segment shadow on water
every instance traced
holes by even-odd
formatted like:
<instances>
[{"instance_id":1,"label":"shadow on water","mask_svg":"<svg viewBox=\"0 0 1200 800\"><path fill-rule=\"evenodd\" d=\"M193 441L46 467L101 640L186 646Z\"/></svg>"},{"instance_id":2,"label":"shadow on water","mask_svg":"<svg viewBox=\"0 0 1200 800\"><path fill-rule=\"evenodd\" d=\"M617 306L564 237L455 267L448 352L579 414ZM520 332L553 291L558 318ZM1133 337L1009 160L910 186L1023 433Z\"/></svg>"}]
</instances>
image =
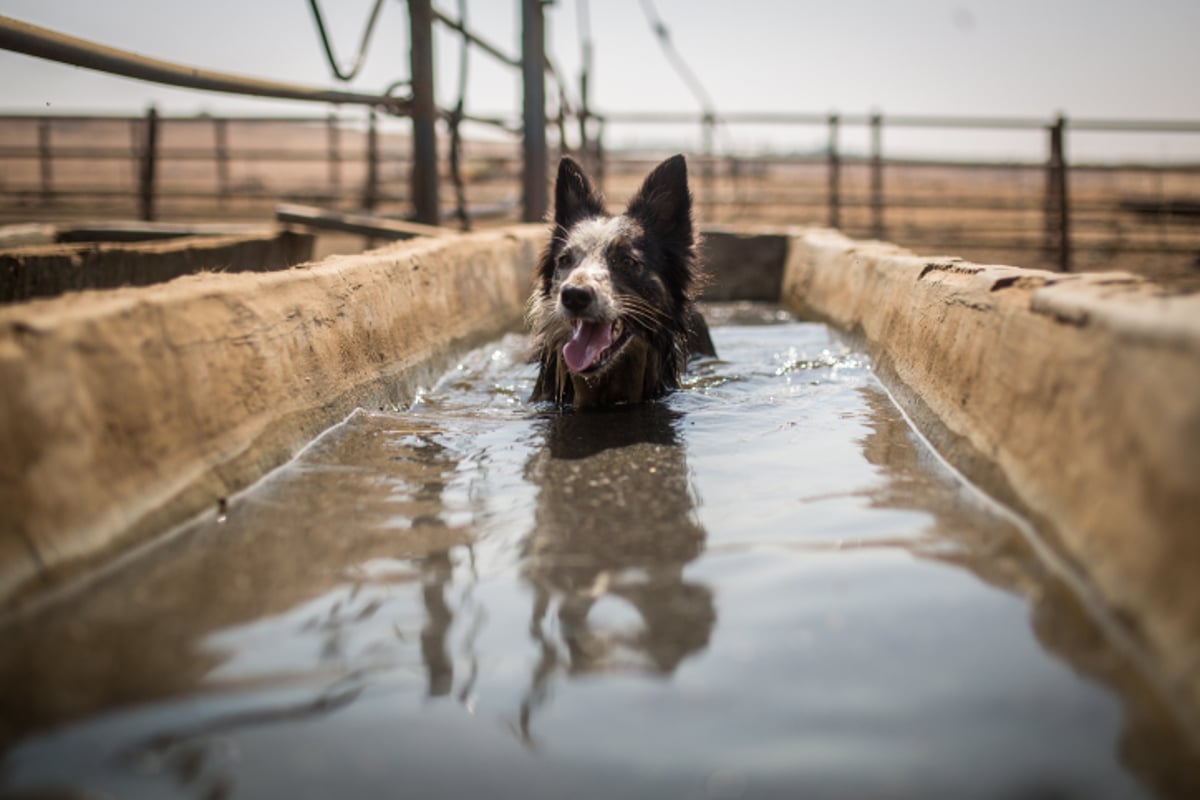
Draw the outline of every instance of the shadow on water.
<instances>
[{"instance_id":1,"label":"shadow on water","mask_svg":"<svg viewBox=\"0 0 1200 800\"><path fill-rule=\"evenodd\" d=\"M531 720L536 710L548 700L550 682L557 674L582 675L620 670L644 671L668 677L684 659L706 648L717 617L711 590L702 583L684 578L684 567L703 552L705 535L696 518L685 453L677 429L682 415L659 403L604 411L556 414L541 421L545 446L531 456L525 476L538 487L534 525L524 541L521 576L534 589L530 631L541 653L519 715L522 737L532 743ZM595 619L591 611L605 601L619 601L637 617L609 625ZM547 625L552 610L554 625Z\"/></svg>"}]
</instances>

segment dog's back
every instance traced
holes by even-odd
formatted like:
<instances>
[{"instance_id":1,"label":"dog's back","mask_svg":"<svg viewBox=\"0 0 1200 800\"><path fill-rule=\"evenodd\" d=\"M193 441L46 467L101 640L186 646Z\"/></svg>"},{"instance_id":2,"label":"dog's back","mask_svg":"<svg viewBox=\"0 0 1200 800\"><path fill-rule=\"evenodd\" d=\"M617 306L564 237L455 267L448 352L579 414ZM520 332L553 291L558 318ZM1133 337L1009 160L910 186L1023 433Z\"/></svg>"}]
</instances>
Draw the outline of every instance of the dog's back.
<instances>
[{"instance_id":1,"label":"dog's back","mask_svg":"<svg viewBox=\"0 0 1200 800\"><path fill-rule=\"evenodd\" d=\"M716 355L705 323L693 300L700 273L685 160L677 155L661 163L649 175L622 215L607 215L602 198L578 164L568 157L561 160L556 183L554 224L551 239L539 263L529 314L540 369L532 399L584 407L646 401L678 387L689 355Z\"/></svg>"}]
</instances>

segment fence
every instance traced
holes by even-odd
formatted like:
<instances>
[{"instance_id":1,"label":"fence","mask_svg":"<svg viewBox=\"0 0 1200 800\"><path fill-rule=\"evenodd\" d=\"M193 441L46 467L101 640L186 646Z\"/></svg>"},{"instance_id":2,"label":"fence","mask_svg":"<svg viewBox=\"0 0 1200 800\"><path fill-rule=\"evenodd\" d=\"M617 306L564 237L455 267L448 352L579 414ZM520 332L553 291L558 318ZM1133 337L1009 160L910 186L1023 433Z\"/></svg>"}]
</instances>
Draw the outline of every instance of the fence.
<instances>
[{"instance_id":1,"label":"fence","mask_svg":"<svg viewBox=\"0 0 1200 800\"><path fill-rule=\"evenodd\" d=\"M596 113L588 107L586 70L578 109L572 107L545 51L541 1L522 0L522 53L511 57L424 0L410 0L410 97L393 96L398 84L377 95L299 87L195 70L133 56L0 17L0 47L126 76L189 87L366 107L363 116L280 118L167 118L151 110L143 117L94 118L49 116L0 116L0 215L13 218L132 213L142 217L256 215L275 200L303 201L414 217L418 222L437 223L445 216L438 190L448 179L456 184L457 213L463 224L482 217L541 219L547 206L548 131L557 131L558 150L567 150L569 123L578 123L577 152L616 198L628 193L650 163L665 153L606 150L602 144L614 126L645 125L698 127L701 145L674 148L692 151L701 220L829 224L856 236L887 238L912 247L1057 269L1122 267L1142 272L1192 273L1200 258L1200 163L1088 163L1069 159L1070 137L1091 132L1200 136L1200 122L985 118L818 114L672 114ZM522 74L524 112L519 120L468 115L464 110L465 60L458 103L448 111L434 105L431 31L435 22L458 32L466 48L475 47ZM913 159L884 154L885 132L914 130L1028 133L1045 141L1042 158ZM755 155L714 147L719 128L766 125L822 131L825 145L805 154ZM459 127L466 121L520 135L502 142L463 141ZM558 84L556 117L547 120L546 75ZM842 140L853 129L868 132L866 148L846 148ZM450 143L447 158L438 156L437 125L445 125ZM342 75L325 43L335 75ZM322 28L318 4L309 0Z\"/></svg>"},{"instance_id":2,"label":"fence","mask_svg":"<svg viewBox=\"0 0 1200 800\"><path fill-rule=\"evenodd\" d=\"M721 126L786 126L798 141L823 139L823 146L802 154L716 153L715 120L692 114L609 114L592 118L600 126L584 157L615 200L630 193L653 162L668 151L604 150L602 143L615 127L645 125L670 126L680 142L684 131L700 130L700 147L691 153L699 215L704 222L824 223L857 236L888 239L916 248L1059 269L1118 268L1163 272L1190 272L1200 251L1200 163L1070 162L1069 137L1078 132L1200 137L1200 123L799 114L728 114ZM168 117L151 111L137 117L0 116L0 163L4 164L0 215L14 220L91 213L103 202L103 213L175 218L267 216L276 201L304 202L344 209L366 209L396 216L413 216L411 132L402 121L368 110L358 114L281 118ZM461 212L439 208L439 218L462 212L475 221L518 219L525 214L523 149L512 140L458 141L458 158L433 158L434 184L461 178ZM886 155L884 141L893 130L1009 131L1042 144L1041 159L914 159ZM851 148L843 144L854 128L867 147Z\"/></svg>"},{"instance_id":3,"label":"fence","mask_svg":"<svg viewBox=\"0 0 1200 800\"><path fill-rule=\"evenodd\" d=\"M461 33L464 55L469 47L476 47L521 71L524 91L524 123L519 130L523 139L523 219L540 219L546 208L545 76L550 62L544 51L544 13L541 0L520 0L522 19L522 51L520 59L509 57L468 29L464 23L434 9L431 0L407 0L410 41L410 79L396 82L381 94L321 89L183 66L122 51L0 15L0 48L80 67L173 86L260 97L365 106L408 118L411 123L410 199L418 222L436 224L439 220L436 125L440 119L448 119L452 139L456 141L459 123L465 118L462 100L466 85L460 86L460 101L452 112L437 108L435 101L432 28L435 21ZM153 194L158 128L155 113L148 116L144 141L146 181ZM333 58L317 1L309 1L335 77L346 79ZM383 0L377 0L360 47L360 62ZM409 97L395 97L394 92L406 84L410 89Z\"/></svg>"},{"instance_id":4,"label":"fence","mask_svg":"<svg viewBox=\"0 0 1200 800\"><path fill-rule=\"evenodd\" d=\"M1195 274L1200 258L1200 161L1158 159L1149 141L1167 137L1187 140L1193 151L1200 151L1200 122L1177 121L930 116L751 113L712 115L660 113L612 113L598 116L601 142L618 126L655 126L698 131L696 193L702 218L714 221L806 222L837 227L854 236L887 239L914 248L1060 270L1121 268L1158 274ZM884 148L888 134L912 132L1019 137L1022 150L1041 156L1017 158L1006 152L973 157L917 158L890 155ZM785 127L797 142L811 145L802 154L778 155L717 154L714 144L718 127ZM1118 136L1143 143L1134 159L1070 160L1071 141L1093 135ZM622 167L609 152L601 169L608 182L630 192L634 175L619 178L614 171L645 169L656 155ZM860 145L849 149L843 142L855 128Z\"/></svg>"}]
</instances>

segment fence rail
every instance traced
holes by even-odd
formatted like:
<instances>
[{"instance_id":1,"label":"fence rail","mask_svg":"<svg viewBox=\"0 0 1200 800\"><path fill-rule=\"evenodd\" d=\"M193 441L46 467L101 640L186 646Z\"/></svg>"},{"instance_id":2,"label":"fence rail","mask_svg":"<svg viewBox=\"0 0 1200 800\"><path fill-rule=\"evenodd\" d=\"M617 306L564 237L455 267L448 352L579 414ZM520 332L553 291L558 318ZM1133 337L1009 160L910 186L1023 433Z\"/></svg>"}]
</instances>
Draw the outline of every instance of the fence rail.
<instances>
[{"instance_id":1,"label":"fence rail","mask_svg":"<svg viewBox=\"0 0 1200 800\"><path fill-rule=\"evenodd\" d=\"M10 218L80 214L135 213L142 217L258 214L265 201L318 202L345 210L374 210L435 224L444 216L438 187L448 179L455 183L456 215L464 226L483 214L541 220L548 204L548 152L574 150L615 198L629 193L656 155L606 149L603 143L614 127L647 125L699 130L700 147L677 147L693 157L701 220L824 223L859 236L887 238L918 248L960 248L972 258L1019 258L1027 265L1059 269L1108 268L1157 260L1175 270L1194 270L1200 257L1200 163L1159 163L1148 157L1096 163L1070 160L1074 134L1200 137L1200 121L770 112L598 112L589 106L586 63L576 106L545 51L542 0L522 0L520 53L507 53L468 27L463 2L457 19L434 7L432 0L409 0L410 77L377 94L300 86L198 69L147 58L0 16L0 48L128 77L205 90L361 106L363 116L200 118L166 117L151 109L143 116L15 115L0 117L0 213ZM1044 139L1041 159L917 158L884 150L885 131L1026 132ZM472 47L520 73L523 90L520 117L469 113L464 106L467 54ZM741 126L792 126L815 132L825 144L805 154L763 157L716 149L719 129ZM459 100L451 109L438 108L434 100L432 29L442 25L462 38ZM344 80L360 67L383 0L375 2L354 63L343 71L326 37L317 0L309 0L335 77ZM459 126L468 121L519 136L506 144L464 143ZM438 156L438 125L449 134L448 158ZM866 147L847 147L850 132L865 134ZM108 124L106 135L77 136L71 126L97 131ZM245 141L270 125L275 137ZM467 185L475 205L466 208ZM547 96L548 77L557 91Z\"/></svg>"},{"instance_id":2,"label":"fence rail","mask_svg":"<svg viewBox=\"0 0 1200 800\"><path fill-rule=\"evenodd\" d=\"M1077 131L1200 136L1200 123L1160 121L1052 120L816 114L730 114L718 124L805 126L826 143L820 152L745 155L712 151L713 135L700 137L707 149L692 153L700 217L707 222L749 221L829 224L854 235L891 239L913 247L961 250L972 258L986 255L1054 269L1128 267L1148 256L1187 272L1200 254L1200 162L1158 163L1125 159L1110 163L1070 163L1068 136ZM262 214L273 201L320 203L345 210L374 210L397 216L413 216L411 131L375 113L280 117L175 117L150 112L142 116L0 115L0 163L5 174L0 212L6 216L77 213L98 202L146 217ZM474 141L461 145L462 164L434 159L432 175L443 181L456 169L474 201L472 219L524 217L524 153L516 143ZM1044 158L946 160L892 156L884 152L884 132L892 127L1027 131L1044 139ZM615 200L625 195L662 153L615 151L594 146L585 154ZM707 127L719 122L705 115L612 113L595 117L602 131L613 126L649 123ZM843 145L848 128L867 128L866 149L850 150Z\"/></svg>"}]
</instances>

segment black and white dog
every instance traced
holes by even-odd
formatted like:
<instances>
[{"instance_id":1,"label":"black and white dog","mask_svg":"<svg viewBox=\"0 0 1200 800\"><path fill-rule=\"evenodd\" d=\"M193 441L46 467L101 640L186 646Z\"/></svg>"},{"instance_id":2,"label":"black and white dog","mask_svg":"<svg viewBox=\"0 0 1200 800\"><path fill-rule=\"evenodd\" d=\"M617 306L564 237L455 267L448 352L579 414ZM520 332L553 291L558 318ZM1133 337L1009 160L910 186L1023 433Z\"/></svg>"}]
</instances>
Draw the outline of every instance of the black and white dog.
<instances>
[{"instance_id":1,"label":"black and white dog","mask_svg":"<svg viewBox=\"0 0 1200 800\"><path fill-rule=\"evenodd\" d=\"M555 208L551 239L539 263L528 311L536 358L541 367L531 399L587 407L643 402L677 388L690 355L716 355L705 321L693 302L700 275L685 158L679 154L656 166L620 216L606 214L604 201L578 163L566 156L560 163L555 187Z\"/></svg>"}]
</instances>

